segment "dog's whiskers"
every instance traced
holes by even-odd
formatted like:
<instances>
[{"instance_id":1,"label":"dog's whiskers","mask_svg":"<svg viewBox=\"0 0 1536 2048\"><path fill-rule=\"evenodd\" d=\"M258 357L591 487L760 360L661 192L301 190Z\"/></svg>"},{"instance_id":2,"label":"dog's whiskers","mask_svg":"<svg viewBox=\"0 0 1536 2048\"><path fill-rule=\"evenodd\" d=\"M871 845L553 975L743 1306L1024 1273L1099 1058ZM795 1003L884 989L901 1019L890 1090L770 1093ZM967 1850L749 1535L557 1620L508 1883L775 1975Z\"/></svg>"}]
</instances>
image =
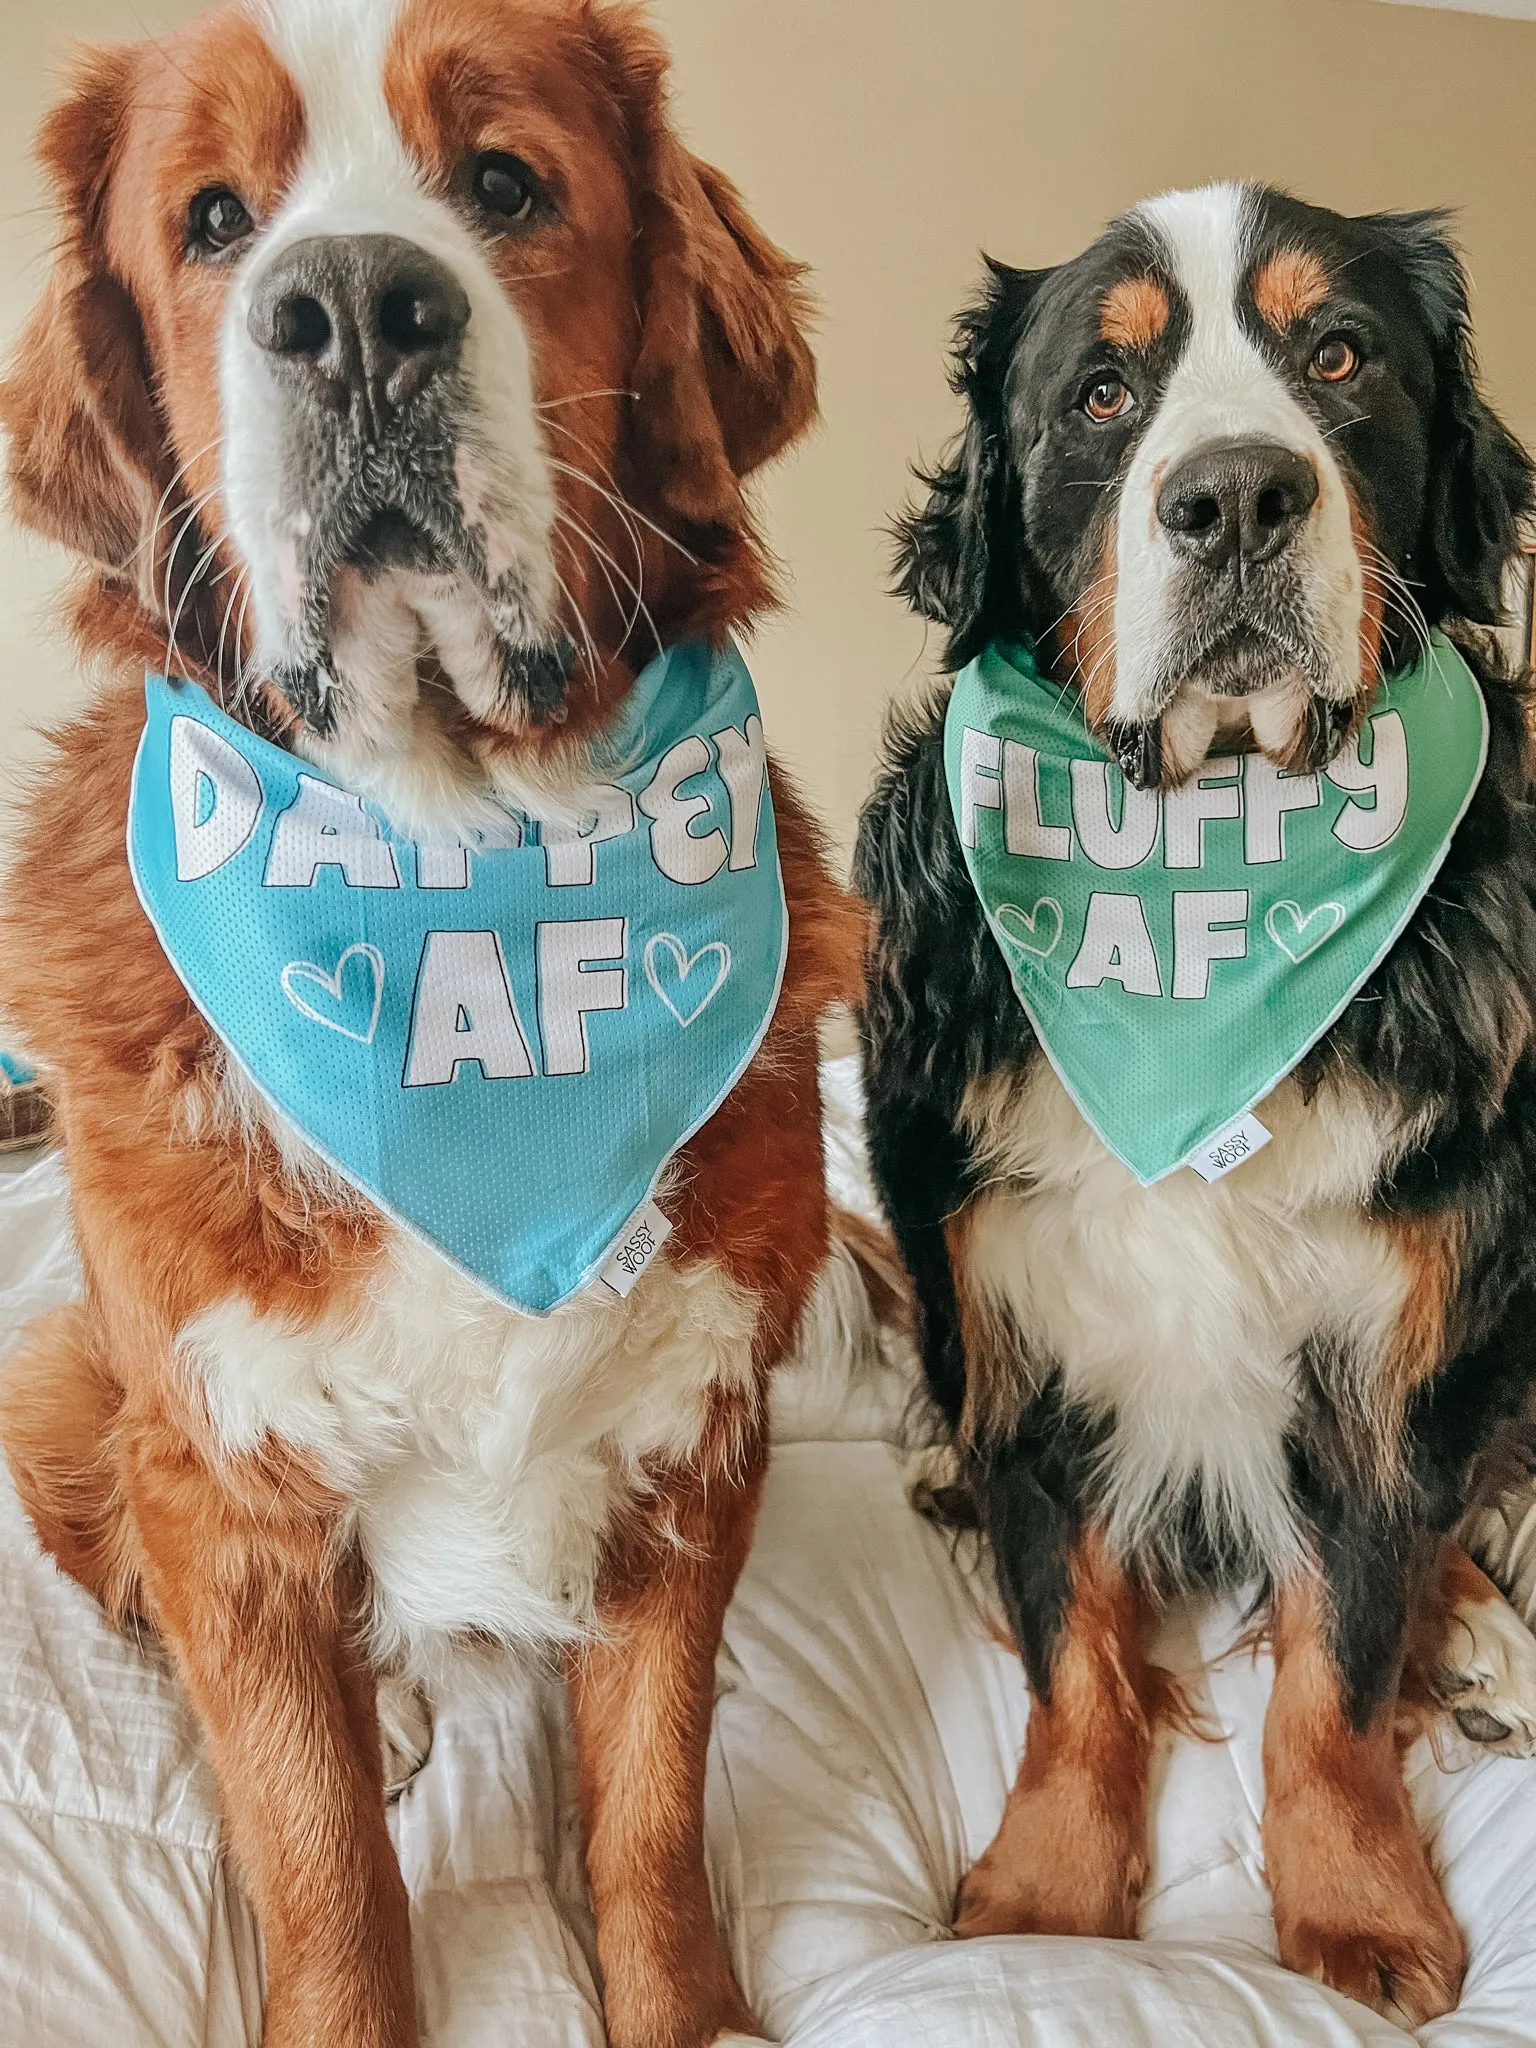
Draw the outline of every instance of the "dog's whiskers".
<instances>
[{"instance_id":1,"label":"dog's whiskers","mask_svg":"<svg viewBox=\"0 0 1536 2048\"><path fill-rule=\"evenodd\" d=\"M621 387L607 387L536 402L534 411L541 413L558 408L600 399L614 397L637 401L640 394L634 390Z\"/></svg>"},{"instance_id":2,"label":"dog's whiskers","mask_svg":"<svg viewBox=\"0 0 1536 2048\"><path fill-rule=\"evenodd\" d=\"M607 489L586 471L551 456L551 466L554 470L588 486L604 498L622 518L638 522L666 545L674 549L689 565L698 566L698 559L682 544L621 495Z\"/></svg>"},{"instance_id":3,"label":"dog's whiskers","mask_svg":"<svg viewBox=\"0 0 1536 2048\"><path fill-rule=\"evenodd\" d=\"M637 571L641 581L631 579L599 538L571 514L562 510L558 516L559 523L574 530L591 550L613 598L616 609L623 613L624 604L612 579L616 575L629 592L633 603L624 624L623 638L627 642L637 622L643 618L659 653L663 646L660 634L643 594L643 560L639 561Z\"/></svg>"},{"instance_id":4,"label":"dog's whiskers","mask_svg":"<svg viewBox=\"0 0 1536 2048\"><path fill-rule=\"evenodd\" d=\"M173 675L178 654L177 637L181 620L192 595L207 568L217 556L221 542L216 540L197 561L191 574L183 586L171 622L167 644L167 675Z\"/></svg>"},{"instance_id":5,"label":"dog's whiskers","mask_svg":"<svg viewBox=\"0 0 1536 2048\"><path fill-rule=\"evenodd\" d=\"M223 610L216 654L216 675L220 700L226 710L230 707L225 699L224 664L226 637L233 613L246 592L249 581L248 565L241 564ZM237 686L243 663L241 642L238 638L235 646ZM241 615L241 631L243 632L244 609L242 604Z\"/></svg>"},{"instance_id":6,"label":"dog's whiskers","mask_svg":"<svg viewBox=\"0 0 1536 2048\"><path fill-rule=\"evenodd\" d=\"M595 684L601 666L593 639L583 612L566 581L557 568L552 566L553 574L568 607L572 618L581 633L585 648L587 665L592 679Z\"/></svg>"},{"instance_id":7,"label":"dog's whiskers","mask_svg":"<svg viewBox=\"0 0 1536 2048\"><path fill-rule=\"evenodd\" d=\"M141 555L148 553L152 562L155 547L170 500L194 463L223 446L224 438L222 434L215 437L177 466L156 504L148 532L141 539L129 558L130 564L137 562ZM218 489L216 484L199 499L204 503Z\"/></svg>"}]
</instances>

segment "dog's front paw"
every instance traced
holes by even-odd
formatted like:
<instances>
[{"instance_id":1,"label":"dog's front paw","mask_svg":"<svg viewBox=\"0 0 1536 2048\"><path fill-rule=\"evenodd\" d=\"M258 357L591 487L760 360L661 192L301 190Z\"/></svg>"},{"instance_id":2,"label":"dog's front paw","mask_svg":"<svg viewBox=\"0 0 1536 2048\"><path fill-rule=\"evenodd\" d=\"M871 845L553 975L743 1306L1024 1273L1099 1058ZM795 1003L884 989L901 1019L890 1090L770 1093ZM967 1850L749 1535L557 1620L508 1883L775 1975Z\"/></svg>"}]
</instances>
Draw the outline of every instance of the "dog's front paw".
<instances>
[{"instance_id":1,"label":"dog's front paw","mask_svg":"<svg viewBox=\"0 0 1536 2048\"><path fill-rule=\"evenodd\" d=\"M953 1932L960 1939L1057 1931L1054 1914L1047 1900L1027 1875L1015 1871L990 1851L973 1868L959 1887Z\"/></svg>"},{"instance_id":2,"label":"dog's front paw","mask_svg":"<svg viewBox=\"0 0 1536 2048\"><path fill-rule=\"evenodd\" d=\"M1443 1653L1432 1680L1436 1700L1451 1714L1464 1738L1480 1747L1513 1756L1536 1756L1536 1637L1502 1597L1474 1602L1459 1601L1449 1616Z\"/></svg>"},{"instance_id":3,"label":"dog's front paw","mask_svg":"<svg viewBox=\"0 0 1536 2048\"><path fill-rule=\"evenodd\" d=\"M1064 1934L1133 1939L1148 1867L1144 1843L1123 1839L1117 1829L1097 1827L1085 1815L1083 1826L1065 1825L1064 1803L1049 1783L1031 1792L1014 1796L997 1839L974 1866L960 1887L953 1932L963 1939L999 1934Z\"/></svg>"},{"instance_id":4,"label":"dog's front paw","mask_svg":"<svg viewBox=\"0 0 1536 2048\"><path fill-rule=\"evenodd\" d=\"M1289 1969L1318 1980L1412 2032L1456 2008L1466 1967L1465 1944L1448 1912L1403 1916L1400 1925L1390 1930L1362 1930L1326 1925L1303 1918L1280 1934L1281 1959Z\"/></svg>"}]
</instances>

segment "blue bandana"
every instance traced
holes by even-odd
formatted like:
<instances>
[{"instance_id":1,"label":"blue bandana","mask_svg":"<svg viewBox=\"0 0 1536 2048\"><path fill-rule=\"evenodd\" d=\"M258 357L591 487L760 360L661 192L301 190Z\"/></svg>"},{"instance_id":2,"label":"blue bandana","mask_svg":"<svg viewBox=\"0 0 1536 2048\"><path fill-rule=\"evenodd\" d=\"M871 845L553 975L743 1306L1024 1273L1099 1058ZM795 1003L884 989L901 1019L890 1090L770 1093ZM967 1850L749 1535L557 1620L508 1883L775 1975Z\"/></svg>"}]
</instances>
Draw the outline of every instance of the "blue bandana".
<instances>
[{"instance_id":1,"label":"blue bandana","mask_svg":"<svg viewBox=\"0 0 1536 2048\"><path fill-rule=\"evenodd\" d=\"M641 1269L661 1221L640 1219L667 1160L714 1114L758 1050L777 1005L789 933L757 696L739 652L689 643L644 670L610 736L582 817L507 815L506 830L471 846L414 844L396 834L378 808L227 718L198 686L150 677L129 815L129 857L137 891L163 948L194 1001L264 1094L348 1180L511 1306L545 1314L621 1259L620 1272Z\"/></svg>"}]
</instances>

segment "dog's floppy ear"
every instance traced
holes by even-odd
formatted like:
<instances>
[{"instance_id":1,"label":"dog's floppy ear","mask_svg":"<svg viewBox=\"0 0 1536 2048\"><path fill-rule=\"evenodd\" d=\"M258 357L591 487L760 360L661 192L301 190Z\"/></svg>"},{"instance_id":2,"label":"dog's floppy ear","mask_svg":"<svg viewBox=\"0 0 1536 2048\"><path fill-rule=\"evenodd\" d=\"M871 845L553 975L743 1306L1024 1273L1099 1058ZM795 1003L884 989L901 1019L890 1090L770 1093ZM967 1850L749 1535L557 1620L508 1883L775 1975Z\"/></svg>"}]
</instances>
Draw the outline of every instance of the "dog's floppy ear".
<instances>
[{"instance_id":1,"label":"dog's floppy ear","mask_svg":"<svg viewBox=\"0 0 1536 2048\"><path fill-rule=\"evenodd\" d=\"M1424 608L1432 623L1450 614L1492 626L1502 619L1502 576L1517 542L1517 524L1536 504L1531 459L1481 396L1471 333L1466 277L1440 211L1378 215L1370 222L1408 279L1431 341L1436 381L1424 526L1416 556Z\"/></svg>"},{"instance_id":2,"label":"dog's floppy ear","mask_svg":"<svg viewBox=\"0 0 1536 2048\"><path fill-rule=\"evenodd\" d=\"M86 557L110 576L132 585L153 610L155 567L145 546L168 470L164 435L150 391L143 335L133 298L108 265L103 244L106 198L137 58L132 46L91 51L80 61L69 95L43 122L36 151L62 218L54 267L0 386L0 422L8 433L11 506L17 519Z\"/></svg>"},{"instance_id":3,"label":"dog's floppy ear","mask_svg":"<svg viewBox=\"0 0 1536 2048\"><path fill-rule=\"evenodd\" d=\"M816 416L816 371L805 333L811 315L801 269L758 230L729 180L686 150L671 126L666 97L667 58L663 47L635 9L611 5L594 13L628 121L639 223L635 268L642 337L633 374L635 466L662 507L696 526L744 535L749 526L740 488L743 479L796 438Z\"/></svg>"},{"instance_id":4,"label":"dog's floppy ear","mask_svg":"<svg viewBox=\"0 0 1536 2048\"><path fill-rule=\"evenodd\" d=\"M988 276L981 297L958 318L951 383L967 403L968 415L962 437L938 469L918 472L928 499L897 522L898 590L918 613L948 628L947 662L953 669L964 665L989 640L1022 624L1021 564L1012 551L1022 547L1016 481L1009 455L1007 380L1009 369L1035 296L1050 271L1019 271L987 258Z\"/></svg>"}]
</instances>

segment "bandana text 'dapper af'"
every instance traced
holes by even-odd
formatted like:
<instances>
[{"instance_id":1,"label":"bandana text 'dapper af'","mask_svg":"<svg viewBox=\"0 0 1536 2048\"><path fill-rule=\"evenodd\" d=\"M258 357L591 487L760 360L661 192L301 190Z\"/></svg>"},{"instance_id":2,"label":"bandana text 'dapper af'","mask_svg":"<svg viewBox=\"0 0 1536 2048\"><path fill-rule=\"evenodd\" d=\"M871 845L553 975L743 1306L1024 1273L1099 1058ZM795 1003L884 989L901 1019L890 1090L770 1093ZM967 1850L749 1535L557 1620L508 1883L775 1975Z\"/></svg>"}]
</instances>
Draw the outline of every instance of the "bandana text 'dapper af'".
<instances>
[{"instance_id":1,"label":"bandana text 'dapper af'","mask_svg":"<svg viewBox=\"0 0 1536 2048\"><path fill-rule=\"evenodd\" d=\"M1487 752L1487 715L1475 677L1444 635L1434 634L1427 657L1381 685L1359 735L1322 775L1281 771L1260 753L1211 758L1187 785L1162 793L1133 790L1086 726L1078 692L1041 678L1029 649L992 647L958 676L945 721L945 772L964 859L1017 993L1054 1068L1093 1129L1144 1185L1158 1181L1214 1144L1281 1080L1329 1028L1391 949L1432 884L1480 780Z\"/></svg>"},{"instance_id":2,"label":"bandana text 'dapper af'","mask_svg":"<svg viewBox=\"0 0 1536 2048\"><path fill-rule=\"evenodd\" d=\"M129 857L138 893L166 953L196 1004L268 1098L350 1182L511 1306L545 1314L596 1278L615 1250L627 1273L643 1265L659 1223L639 1218L667 1161L715 1112L756 1053L776 1008L789 934L757 696L739 652L690 643L659 657L637 680L580 816L537 819L510 813L496 843L417 845L394 834L380 809L227 718L199 687L151 678L129 814Z\"/></svg>"}]
</instances>

